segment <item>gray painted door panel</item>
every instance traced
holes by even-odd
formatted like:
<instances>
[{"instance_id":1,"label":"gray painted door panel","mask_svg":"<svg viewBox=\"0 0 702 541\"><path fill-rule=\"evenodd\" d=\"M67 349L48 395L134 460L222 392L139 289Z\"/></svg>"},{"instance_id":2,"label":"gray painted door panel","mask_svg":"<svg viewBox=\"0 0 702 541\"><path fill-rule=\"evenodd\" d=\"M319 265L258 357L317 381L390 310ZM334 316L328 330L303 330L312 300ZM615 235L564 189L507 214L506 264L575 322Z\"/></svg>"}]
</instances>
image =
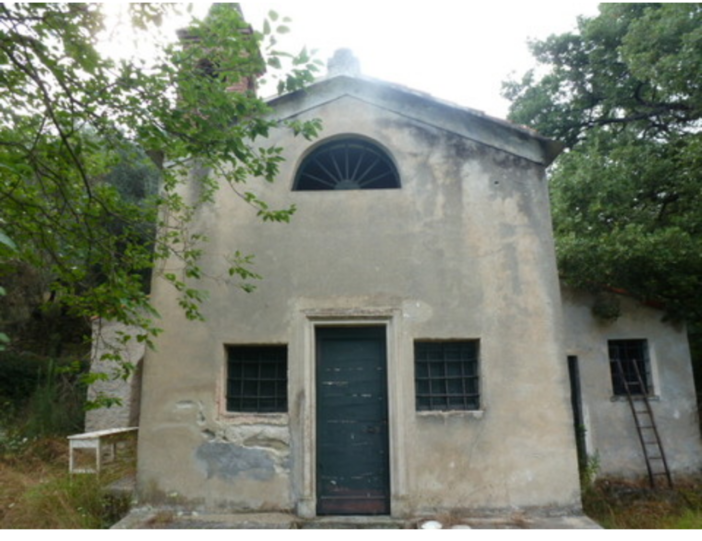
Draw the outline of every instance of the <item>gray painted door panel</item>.
<instances>
[{"instance_id":1,"label":"gray painted door panel","mask_svg":"<svg viewBox=\"0 0 702 541\"><path fill-rule=\"evenodd\" d=\"M317 513L322 514L389 514L389 459L385 327L361 327L317 328Z\"/></svg>"}]
</instances>

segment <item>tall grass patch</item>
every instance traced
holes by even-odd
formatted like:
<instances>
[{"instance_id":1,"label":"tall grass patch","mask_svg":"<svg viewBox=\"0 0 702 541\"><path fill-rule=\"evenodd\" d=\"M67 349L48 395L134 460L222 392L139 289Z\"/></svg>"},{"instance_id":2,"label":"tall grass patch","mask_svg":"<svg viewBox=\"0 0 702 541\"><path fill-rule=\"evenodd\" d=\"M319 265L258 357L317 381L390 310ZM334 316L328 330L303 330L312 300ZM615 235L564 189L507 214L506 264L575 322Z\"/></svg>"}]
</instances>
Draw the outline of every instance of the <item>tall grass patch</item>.
<instances>
[{"instance_id":1,"label":"tall grass patch","mask_svg":"<svg viewBox=\"0 0 702 541\"><path fill-rule=\"evenodd\" d=\"M62 437L35 440L23 453L0 457L0 529L96 529L109 528L127 513L131 502L128 496L114 496L105 489L110 483L133 471L133 463L117 464L99 475L89 474L69 475L68 470L68 444Z\"/></svg>"},{"instance_id":2,"label":"tall grass patch","mask_svg":"<svg viewBox=\"0 0 702 541\"><path fill-rule=\"evenodd\" d=\"M120 519L129 509L129 499L108 495L105 491L105 479L94 475L70 475L65 473L31 488L23 495L17 507L17 512L8 517L7 527L50 529L97 529L108 528Z\"/></svg>"}]
</instances>

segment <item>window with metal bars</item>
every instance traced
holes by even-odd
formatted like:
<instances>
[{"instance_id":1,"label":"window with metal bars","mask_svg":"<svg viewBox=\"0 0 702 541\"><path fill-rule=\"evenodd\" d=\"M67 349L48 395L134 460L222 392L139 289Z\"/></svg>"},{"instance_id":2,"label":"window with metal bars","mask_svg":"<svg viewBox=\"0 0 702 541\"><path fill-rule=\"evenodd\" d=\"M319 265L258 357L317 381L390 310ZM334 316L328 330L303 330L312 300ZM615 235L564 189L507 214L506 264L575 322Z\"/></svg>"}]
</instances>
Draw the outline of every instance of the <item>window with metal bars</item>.
<instances>
[{"instance_id":1,"label":"window with metal bars","mask_svg":"<svg viewBox=\"0 0 702 541\"><path fill-rule=\"evenodd\" d=\"M350 190L393 189L401 188L398 171L387 153L374 144L360 138L345 138L332 140L317 147L303 160L297 172L293 188L297 191Z\"/></svg>"},{"instance_id":2,"label":"window with metal bars","mask_svg":"<svg viewBox=\"0 0 702 541\"><path fill-rule=\"evenodd\" d=\"M227 381L226 401L227 411L238 412L265 413L287 412L287 346L228 346Z\"/></svg>"},{"instance_id":3,"label":"window with metal bars","mask_svg":"<svg viewBox=\"0 0 702 541\"><path fill-rule=\"evenodd\" d=\"M627 396L627 386L630 395L649 395L652 390L647 341L643 339L630 339L628 340L609 340L608 345L613 392L615 396Z\"/></svg>"},{"instance_id":4,"label":"window with metal bars","mask_svg":"<svg viewBox=\"0 0 702 541\"><path fill-rule=\"evenodd\" d=\"M454 341L415 341L415 366L416 410L421 411L476 410L480 409L480 396L478 362L479 344L478 340L459 340Z\"/></svg>"}]
</instances>

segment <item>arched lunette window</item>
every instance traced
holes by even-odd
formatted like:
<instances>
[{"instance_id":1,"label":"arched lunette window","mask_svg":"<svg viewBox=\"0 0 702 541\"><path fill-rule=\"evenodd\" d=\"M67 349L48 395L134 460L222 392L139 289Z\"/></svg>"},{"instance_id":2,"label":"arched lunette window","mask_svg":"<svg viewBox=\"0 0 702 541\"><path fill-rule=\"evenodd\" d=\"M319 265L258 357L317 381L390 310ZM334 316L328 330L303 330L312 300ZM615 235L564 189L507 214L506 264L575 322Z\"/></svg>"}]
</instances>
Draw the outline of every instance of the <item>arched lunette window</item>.
<instances>
[{"instance_id":1,"label":"arched lunette window","mask_svg":"<svg viewBox=\"0 0 702 541\"><path fill-rule=\"evenodd\" d=\"M298 169L293 187L297 191L335 190L398 189L400 185L399 175L393 162L385 152L374 144L360 138L346 138L333 140L317 147L305 158Z\"/></svg>"}]
</instances>

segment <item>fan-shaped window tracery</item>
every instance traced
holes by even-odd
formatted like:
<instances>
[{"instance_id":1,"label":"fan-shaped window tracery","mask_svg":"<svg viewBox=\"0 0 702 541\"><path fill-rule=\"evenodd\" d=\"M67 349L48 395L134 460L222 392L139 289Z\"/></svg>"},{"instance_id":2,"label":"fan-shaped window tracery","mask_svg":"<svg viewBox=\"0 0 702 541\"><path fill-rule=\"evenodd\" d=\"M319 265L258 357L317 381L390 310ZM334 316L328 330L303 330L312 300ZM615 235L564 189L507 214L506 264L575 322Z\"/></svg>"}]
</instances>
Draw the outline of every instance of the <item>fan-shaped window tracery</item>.
<instances>
[{"instance_id":1,"label":"fan-shaped window tracery","mask_svg":"<svg viewBox=\"0 0 702 541\"><path fill-rule=\"evenodd\" d=\"M332 140L321 145L305 158L299 168L294 183L294 191L334 190L396 189L400 187L399 175L393 162L385 152L375 145L365 140L354 138Z\"/></svg>"}]
</instances>

